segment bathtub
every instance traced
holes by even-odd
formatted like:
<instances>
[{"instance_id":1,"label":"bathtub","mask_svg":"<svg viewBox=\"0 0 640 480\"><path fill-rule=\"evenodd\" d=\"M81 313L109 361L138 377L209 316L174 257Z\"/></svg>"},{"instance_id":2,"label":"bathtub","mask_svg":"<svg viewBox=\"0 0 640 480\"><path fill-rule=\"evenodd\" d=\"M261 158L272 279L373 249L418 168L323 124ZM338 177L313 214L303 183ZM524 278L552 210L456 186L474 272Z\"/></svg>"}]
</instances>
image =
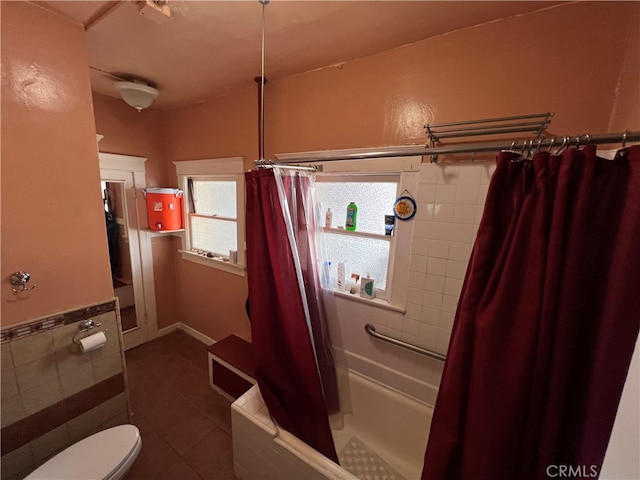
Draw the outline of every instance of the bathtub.
<instances>
[{"instance_id":1,"label":"bathtub","mask_svg":"<svg viewBox=\"0 0 640 480\"><path fill-rule=\"evenodd\" d=\"M274 425L271 420L257 384L232 404L232 421L234 468L236 476L242 480L265 479L340 479L355 480L367 478L362 472L364 464L385 474L387 478L414 480L420 477L432 414L431 406L352 371L338 369L338 375L341 395L342 413L332 416L330 420L334 442L343 468L322 455L288 432Z\"/></svg>"}]
</instances>

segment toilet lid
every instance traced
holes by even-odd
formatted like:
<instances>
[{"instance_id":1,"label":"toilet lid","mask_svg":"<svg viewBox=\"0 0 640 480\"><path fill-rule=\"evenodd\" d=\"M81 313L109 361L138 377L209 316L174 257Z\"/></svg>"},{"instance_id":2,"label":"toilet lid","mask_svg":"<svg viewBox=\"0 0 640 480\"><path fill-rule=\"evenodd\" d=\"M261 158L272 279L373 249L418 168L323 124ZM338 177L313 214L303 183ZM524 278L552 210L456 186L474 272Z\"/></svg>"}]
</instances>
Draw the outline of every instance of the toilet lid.
<instances>
[{"instance_id":1,"label":"toilet lid","mask_svg":"<svg viewBox=\"0 0 640 480\"><path fill-rule=\"evenodd\" d=\"M121 425L97 433L88 437L57 454L25 478L25 480L45 479L49 480L96 479L105 479L125 461L134 450L136 446L140 441L140 435L138 429L133 425Z\"/></svg>"}]
</instances>

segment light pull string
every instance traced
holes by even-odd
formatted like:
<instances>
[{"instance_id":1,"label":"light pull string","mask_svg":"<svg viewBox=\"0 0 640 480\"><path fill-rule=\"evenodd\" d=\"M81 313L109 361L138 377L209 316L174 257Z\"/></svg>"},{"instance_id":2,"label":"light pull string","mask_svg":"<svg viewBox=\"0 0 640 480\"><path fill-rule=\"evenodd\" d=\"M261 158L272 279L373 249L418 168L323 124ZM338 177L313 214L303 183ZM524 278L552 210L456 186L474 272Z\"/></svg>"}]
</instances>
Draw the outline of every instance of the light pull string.
<instances>
[{"instance_id":1,"label":"light pull string","mask_svg":"<svg viewBox=\"0 0 640 480\"><path fill-rule=\"evenodd\" d=\"M266 6L270 0L258 0L262 5L262 32L261 55L261 78L260 111L260 160L264 161L264 110L264 98L265 76L265 18Z\"/></svg>"}]
</instances>

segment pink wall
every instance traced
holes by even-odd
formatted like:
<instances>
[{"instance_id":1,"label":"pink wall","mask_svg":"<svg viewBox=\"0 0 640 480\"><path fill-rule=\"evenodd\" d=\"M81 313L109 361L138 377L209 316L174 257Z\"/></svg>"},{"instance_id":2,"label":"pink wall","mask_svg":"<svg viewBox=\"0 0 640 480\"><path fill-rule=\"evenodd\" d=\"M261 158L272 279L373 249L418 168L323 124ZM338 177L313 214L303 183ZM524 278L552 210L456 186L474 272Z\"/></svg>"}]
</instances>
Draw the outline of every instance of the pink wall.
<instances>
[{"instance_id":1,"label":"pink wall","mask_svg":"<svg viewBox=\"0 0 640 480\"><path fill-rule=\"evenodd\" d=\"M626 101L639 98L637 74L640 69L638 50L639 4L630 2L580 2L462 30L347 63L269 82L266 87L266 157L287 152L426 143L423 124L552 111L556 113L549 132L556 135L608 132L610 128L640 130L637 103ZM257 155L257 89L247 89L199 105L167 111L168 161L244 155L248 168ZM231 275L178 260L179 295L186 323L215 339L236 331L248 331L249 327L241 307L246 296L246 282Z\"/></svg>"},{"instance_id":2,"label":"pink wall","mask_svg":"<svg viewBox=\"0 0 640 480\"><path fill-rule=\"evenodd\" d=\"M175 174L170 178L166 160L166 151L165 130L162 112L153 108L147 109L139 112L129 106L121 99L93 93L96 131L105 137L99 142L99 150L103 152L145 157L146 182L148 187L159 187L172 186L176 184Z\"/></svg>"},{"instance_id":3,"label":"pink wall","mask_svg":"<svg viewBox=\"0 0 640 480\"><path fill-rule=\"evenodd\" d=\"M26 2L2 2L1 30L2 48L2 287L2 326L112 298L113 294L110 277L107 245L99 184L99 172L84 31L81 26ZM29 271L37 288L28 294L14 295L7 278L17 270Z\"/></svg>"}]
</instances>

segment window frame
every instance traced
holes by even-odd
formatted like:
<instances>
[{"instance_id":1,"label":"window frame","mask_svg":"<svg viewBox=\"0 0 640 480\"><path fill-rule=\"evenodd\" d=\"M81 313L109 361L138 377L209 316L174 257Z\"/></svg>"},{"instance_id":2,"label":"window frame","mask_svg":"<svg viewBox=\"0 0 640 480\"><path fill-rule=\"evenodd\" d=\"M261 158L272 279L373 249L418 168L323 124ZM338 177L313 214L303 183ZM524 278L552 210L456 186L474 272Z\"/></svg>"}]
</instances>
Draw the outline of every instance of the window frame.
<instances>
[{"instance_id":1,"label":"window frame","mask_svg":"<svg viewBox=\"0 0 640 480\"><path fill-rule=\"evenodd\" d=\"M226 158L181 161L173 162L176 167L179 187L184 193L184 200L182 204L182 210L184 222L184 235L182 239L182 247L180 251L183 260L189 261L237 275L246 276L245 217L245 198L244 161L243 157ZM225 181L231 180L236 182L236 215L237 263L231 263L218 258L211 258L191 252L191 226L190 197L191 193L188 187L188 182L190 178L194 180ZM224 217L226 221L235 221L229 218Z\"/></svg>"}]
</instances>

